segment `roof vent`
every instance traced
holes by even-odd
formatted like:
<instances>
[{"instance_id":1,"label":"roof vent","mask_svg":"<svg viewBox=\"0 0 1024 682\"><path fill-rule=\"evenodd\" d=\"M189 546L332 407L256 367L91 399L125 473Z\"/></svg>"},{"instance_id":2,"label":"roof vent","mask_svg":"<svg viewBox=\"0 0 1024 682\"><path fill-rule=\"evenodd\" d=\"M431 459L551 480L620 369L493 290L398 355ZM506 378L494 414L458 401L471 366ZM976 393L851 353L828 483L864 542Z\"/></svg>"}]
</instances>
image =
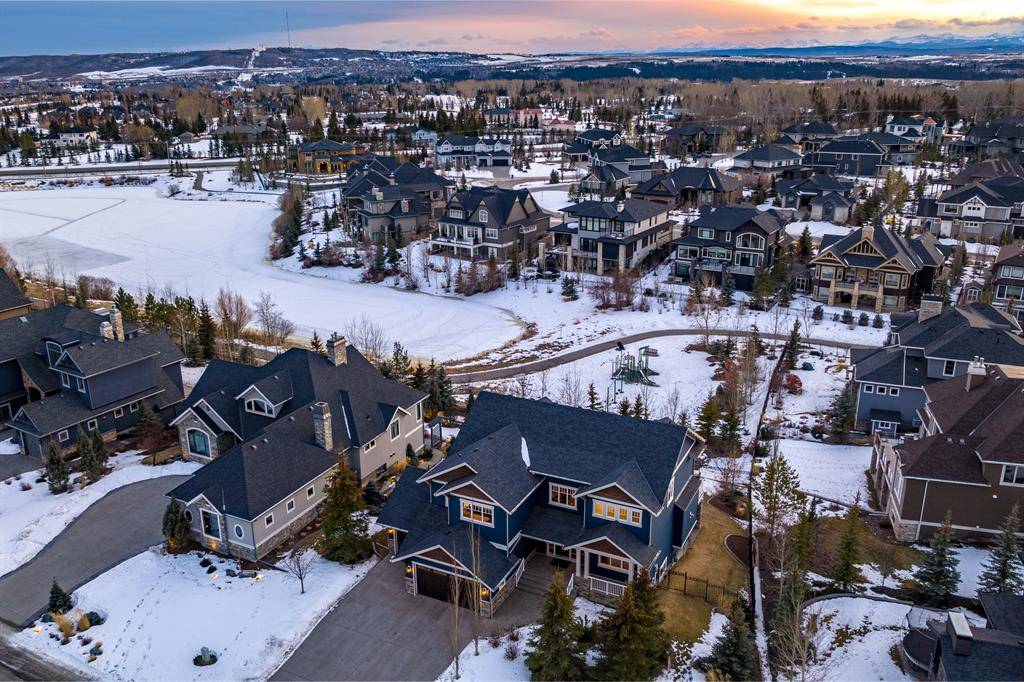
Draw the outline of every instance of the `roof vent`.
<instances>
[{"instance_id":1,"label":"roof vent","mask_svg":"<svg viewBox=\"0 0 1024 682\"><path fill-rule=\"evenodd\" d=\"M257 445L256 444L252 444L251 447L252 450L256 450L257 449Z\"/></svg>"},{"instance_id":2,"label":"roof vent","mask_svg":"<svg viewBox=\"0 0 1024 682\"><path fill-rule=\"evenodd\" d=\"M263 438L262 441L263 443L268 444L269 442L270 441L266 438Z\"/></svg>"},{"instance_id":3,"label":"roof vent","mask_svg":"<svg viewBox=\"0 0 1024 682\"><path fill-rule=\"evenodd\" d=\"M952 445L953 441L952 437L947 436L946 442Z\"/></svg>"}]
</instances>

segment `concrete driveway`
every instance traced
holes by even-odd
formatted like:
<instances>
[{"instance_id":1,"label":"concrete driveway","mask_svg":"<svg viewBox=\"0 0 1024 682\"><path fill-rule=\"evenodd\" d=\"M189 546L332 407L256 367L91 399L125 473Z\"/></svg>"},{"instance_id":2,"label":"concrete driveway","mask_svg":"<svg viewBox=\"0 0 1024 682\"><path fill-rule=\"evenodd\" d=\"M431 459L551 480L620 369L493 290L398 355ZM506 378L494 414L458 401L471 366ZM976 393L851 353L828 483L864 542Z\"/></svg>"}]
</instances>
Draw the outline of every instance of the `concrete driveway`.
<instances>
[{"instance_id":1,"label":"concrete driveway","mask_svg":"<svg viewBox=\"0 0 1024 682\"><path fill-rule=\"evenodd\" d=\"M450 635L452 616L449 604L427 597L411 595L405 592L403 566L383 559L355 588L345 595L274 675L271 680L434 680L447 668L453 658ZM519 589L502 605L495 619L481 619L481 631L485 637L494 631L535 621L539 617L540 598ZM458 650L462 650L472 639L472 613L462 610Z\"/></svg>"},{"instance_id":2,"label":"concrete driveway","mask_svg":"<svg viewBox=\"0 0 1024 682\"><path fill-rule=\"evenodd\" d=\"M119 563L163 541L161 523L166 504L165 494L185 480L189 476L165 476L128 485L113 491L88 508L29 562L0 579L0 620L16 627L25 627L41 615L47 605L51 583L54 577L64 590L70 592Z\"/></svg>"}]
</instances>

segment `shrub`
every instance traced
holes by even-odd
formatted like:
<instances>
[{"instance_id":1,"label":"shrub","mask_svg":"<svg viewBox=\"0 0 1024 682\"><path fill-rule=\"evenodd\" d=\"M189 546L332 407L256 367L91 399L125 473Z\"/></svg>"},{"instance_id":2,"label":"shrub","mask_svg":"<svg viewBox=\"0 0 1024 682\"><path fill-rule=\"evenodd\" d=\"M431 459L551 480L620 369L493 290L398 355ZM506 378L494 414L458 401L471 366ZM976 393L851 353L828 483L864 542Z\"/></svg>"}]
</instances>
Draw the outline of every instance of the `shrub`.
<instances>
[{"instance_id":1,"label":"shrub","mask_svg":"<svg viewBox=\"0 0 1024 682\"><path fill-rule=\"evenodd\" d=\"M884 324L883 317L882 319L881 315L876 313L873 320L872 325L875 328L882 328Z\"/></svg>"},{"instance_id":2,"label":"shrub","mask_svg":"<svg viewBox=\"0 0 1024 682\"><path fill-rule=\"evenodd\" d=\"M70 610L73 604L70 596L57 584L56 580L54 580L51 587L48 604L47 611L55 616L63 614Z\"/></svg>"},{"instance_id":3,"label":"shrub","mask_svg":"<svg viewBox=\"0 0 1024 682\"><path fill-rule=\"evenodd\" d=\"M100 614L94 611L89 611L86 615L89 622L91 626L97 626L102 624L106 621Z\"/></svg>"},{"instance_id":4,"label":"shrub","mask_svg":"<svg viewBox=\"0 0 1024 682\"><path fill-rule=\"evenodd\" d=\"M853 323L853 314L851 310L844 310L842 314L842 322L848 324Z\"/></svg>"},{"instance_id":5,"label":"shrub","mask_svg":"<svg viewBox=\"0 0 1024 682\"><path fill-rule=\"evenodd\" d=\"M803 392L802 385L802 381L795 374L789 373L785 376L785 380L784 380L786 391L793 395L798 395Z\"/></svg>"},{"instance_id":6,"label":"shrub","mask_svg":"<svg viewBox=\"0 0 1024 682\"><path fill-rule=\"evenodd\" d=\"M205 568L210 566L212 562L208 557L204 557L200 562L200 566Z\"/></svg>"},{"instance_id":7,"label":"shrub","mask_svg":"<svg viewBox=\"0 0 1024 682\"><path fill-rule=\"evenodd\" d=\"M823 305L818 305L813 308L812 314L812 319L819 321L823 319L824 314Z\"/></svg>"},{"instance_id":8,"label":"shrub","mask_svg":"<svg viewBox=\"0 0 1024 682\"><path fill-rule=\"evenodd\" d=\"M75 627L70 618L65 615L56 612L53 616L53 621L58 627L65 640L68 639L74 635L75 631Z\"/></svg>"},{"instance_id":9,"label":"shrub","mask_svg":"<svg viewBox=\"0 0 1024 682\"><path fill-rule=\"evenodd\" d=\"M32 489L32 485L26 481L22 481L19 486L20 490L25 491L31 490Z\"/></svg>"},{"instance_id":10,"label":"shrub","mask_svg":"<svg viewBox=\"0 0 1024 682\"><path fill-rule=\"evenodd\" d=\"M494 633L489 636L488 641L492 649L497 649L501 644L501 639L500 634Z\"/></svg>"},{"instance_id":11,"label":"shrub","mask_svg":"<svg viewBox=\"0 0 1024 682\"><path fill-rule=\"evenodd\" d=\"M861 312L858 319L858 325L864 327L868 326L869 322L869 315L865 312Z\"/></svg>"},{"instance_id":12,"label":"shrub","mask_svg":"<svg viewBox=\"0 0 1024 682\"><path fill-rule=\"evenodd\" d=\"M517 659L519 654L519 647L516 641L510 641L506 646L504 652L504 656L506 660L513 661Z\"/></svg>"},{"instance_id":13,"label":"shrub","mask_svg":"<svg viewBox=\"0 0 1024 682\"><path fill-rule=\"evenodd\" d=\"M509 629L507 634L509 641L514 642L518 642L520 638L520 633L518 629L514 626Z\"/></svg>"},{"instance_id":14,"label":"shrub","mask_svg":"<svg viewBox=\"0 0 1024 682\"><path fill-rule=\"evenodd\" d=\"M90 628L92 624L87 614L83 613L78 617L76 624L77 630L80 632L84 632Z\"/></svg>"}]
</instances>

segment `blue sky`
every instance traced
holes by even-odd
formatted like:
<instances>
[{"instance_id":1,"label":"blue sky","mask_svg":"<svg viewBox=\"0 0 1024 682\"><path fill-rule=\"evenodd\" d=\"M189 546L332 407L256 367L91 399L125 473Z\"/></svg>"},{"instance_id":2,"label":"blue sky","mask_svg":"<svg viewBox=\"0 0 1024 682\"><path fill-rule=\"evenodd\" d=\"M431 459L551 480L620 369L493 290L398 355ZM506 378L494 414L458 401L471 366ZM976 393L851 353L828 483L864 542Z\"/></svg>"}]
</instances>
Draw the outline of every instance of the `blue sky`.
<instances>
[{"instance_id":1,"label":"blue sky","mask_svg":"<svg viewBox=\"0 0 1024 682\"><path fill-rule=\"evenodd\" d=\"M1018 0L815 0L381 0L307 2L298 0L169 2L158 0L126 2L0 0L0 55L154 51L286 45L285 15L288 11L293 46L526 52L785 45L849 42L924 34L984 35L991 33L1020 33L1024 28L1024 9Z\"/></svg>"}]
</instances>

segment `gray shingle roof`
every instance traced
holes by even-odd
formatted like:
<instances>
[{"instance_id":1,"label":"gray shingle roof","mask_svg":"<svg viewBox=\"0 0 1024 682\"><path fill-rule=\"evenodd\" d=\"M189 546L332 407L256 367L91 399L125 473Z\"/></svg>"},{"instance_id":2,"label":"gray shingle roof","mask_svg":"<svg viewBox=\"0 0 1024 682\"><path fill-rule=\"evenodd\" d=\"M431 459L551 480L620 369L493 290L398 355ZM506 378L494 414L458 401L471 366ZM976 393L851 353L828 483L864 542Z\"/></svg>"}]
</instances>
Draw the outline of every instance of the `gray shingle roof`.
<instances>
[{"instance_id":1,"label":"gray shingle roof","mask_svg":"<svg viewBox=\"0 0 1024 682\"><path fill-rule=\"evenodd\" d=\"M626 222L639 222L669 211L666 205L639 199L630 198L620 202L610 201L589 200L567 206L562 209L566 215L577 217L587 217L604 218Z\"/></svg>"},{"instance_id":2,"label":"gray shingle roof","mask_svg":"<svg viewBox=\"0 0 1024 682\"><path fill-rule=\"evenodd\" d=\"M799 163L803 158L801 154L783 146L772 144L769 144L751 149L737 155L733 158L750 161L782 161L784 160Z\"/></svg>"},{"instance_id":3,"label":"gray shingle roof","mask_svg":"<svg viewBox=\"0 0 1024 682\"><path fill-rule=\"evenodd\" d=\"M25 306L30 304L30 300L22 294L15 283L4 270L0 267L0 312Z\"/></svg>"}]
</instances>

